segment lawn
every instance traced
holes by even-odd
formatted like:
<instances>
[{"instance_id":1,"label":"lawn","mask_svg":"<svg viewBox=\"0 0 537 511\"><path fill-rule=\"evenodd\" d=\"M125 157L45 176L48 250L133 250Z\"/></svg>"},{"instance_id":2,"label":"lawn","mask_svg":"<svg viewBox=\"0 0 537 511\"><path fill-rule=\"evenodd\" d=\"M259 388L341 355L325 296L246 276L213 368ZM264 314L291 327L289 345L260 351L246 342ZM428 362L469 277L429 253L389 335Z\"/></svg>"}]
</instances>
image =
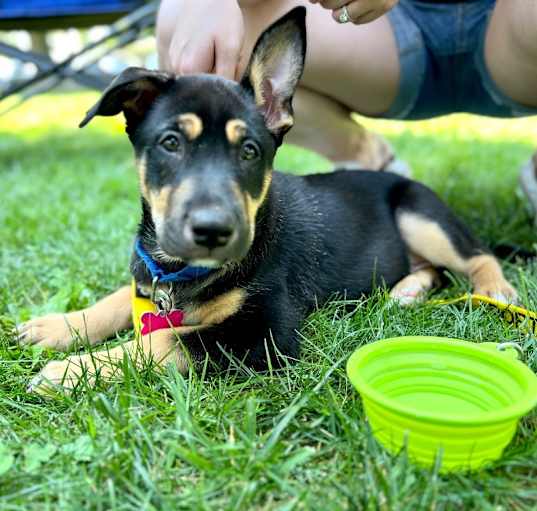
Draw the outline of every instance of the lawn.
<instances>
[{"instance_id":1,"label":"lawn","mask_svg":"<svg viewBox=\"0 0 537 511\"><path fill-rule=\"evenodd\" d=\"M444 335L471 340L515 340L525 345L529 366L537 372L537 341L505 325L491 309L424 305L406 309L390 306L384 292L360 303L351 314L337 301L315 312L302 328L303 354L301 362L277 374L228 372L209 378L194 371L185 379L170 368L163 375L149 369L138 374L125 366L125 382L81 391L49 400L25 392L28 381L46 361L62 355L16 346L9 324L40 314L82 308L128 281L128 259L139 210L133 158L119 119L99 119L83 132L76 127L95 94L43 95L0 119L0 510L248 509L489 510L537 509L537 411L522 419L515 438L500 461L477 473L446 476L411 465L403 453L392 458L373 441L358 397L345 376L344 362L356 347L386 337L408 334ZM366 122L386 135L414 169L415 175L436 190L489 245L508 242L531 248L536 239L525 202L516 191L518 169L535 148L535 119L504 121L465 116L454 116L422 123ZM537 309L537 263L504 264L507 274L519 289L525 306ZM313 154L283 146L275 167L293 172L328 169L327 164ZM453 296L467 289L467 282L456 277L442 295Z\"/></svg>"}]
</instances>

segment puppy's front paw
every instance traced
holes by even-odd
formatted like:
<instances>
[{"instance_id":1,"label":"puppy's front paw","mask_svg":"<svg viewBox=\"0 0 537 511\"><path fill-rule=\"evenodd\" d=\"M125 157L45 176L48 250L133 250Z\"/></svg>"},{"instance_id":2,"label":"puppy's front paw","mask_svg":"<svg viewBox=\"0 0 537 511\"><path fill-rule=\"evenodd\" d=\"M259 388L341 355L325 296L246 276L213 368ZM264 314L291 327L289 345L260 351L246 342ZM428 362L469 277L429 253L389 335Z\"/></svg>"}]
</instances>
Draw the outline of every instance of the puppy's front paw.
<instances>
[{"instance_id":1,"label":"puppy's front paw","mask_svg":"<svg viewBox=\"0 0 537 511\"><path fill-rule=\"evenodd\" d=\"M31 320L18 326L18 339L20 344L27 345L35 345L60 351L66 351L72 346L76 339L77 333L69 320L68 315L60 314L52 314Z\"/></svg>"},{"instance_id":2,"label":"puppy's front paw","mask_svg":"<svg viewBox=\"0 0 537 511\"><path fill-rule=\"evenodd\" d=\"M52 361L46 364L44 368L33 378L27 388L27 392L34 392L45 395L57 392L70 392L78 383L85 374L88 374L86 365L82 362L81 357L71 357L60 361Z\"/></svg>"}]
</instances>

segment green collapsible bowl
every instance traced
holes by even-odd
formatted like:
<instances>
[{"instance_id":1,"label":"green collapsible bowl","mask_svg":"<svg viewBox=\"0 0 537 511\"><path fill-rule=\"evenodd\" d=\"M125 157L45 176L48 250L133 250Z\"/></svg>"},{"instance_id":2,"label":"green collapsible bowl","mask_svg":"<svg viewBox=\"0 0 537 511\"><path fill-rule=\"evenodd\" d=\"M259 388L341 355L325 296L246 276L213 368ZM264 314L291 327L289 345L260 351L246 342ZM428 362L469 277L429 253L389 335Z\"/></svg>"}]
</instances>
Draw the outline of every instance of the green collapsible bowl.
<instances>
[{"instance_id":1,"label":"green collapsible bowl","mask_svg":"<svg viewBox=\"0 0 537 511\"><path fill-rule=\"evenodd\" d=\"M355 351L347 362L347 373L352 383L362 396L364 408L374 436L389 452L396 454L406 445L409 458L421 465L430 467L441 456L441 471L473 470L499 458L516 431L517 421L537 404L537 376L525 365L517 359L516 350L510 349L501 352L497 343L474 343L448 338L411 336L382 340L362 347Z\"/></svg>"}]
</instances>

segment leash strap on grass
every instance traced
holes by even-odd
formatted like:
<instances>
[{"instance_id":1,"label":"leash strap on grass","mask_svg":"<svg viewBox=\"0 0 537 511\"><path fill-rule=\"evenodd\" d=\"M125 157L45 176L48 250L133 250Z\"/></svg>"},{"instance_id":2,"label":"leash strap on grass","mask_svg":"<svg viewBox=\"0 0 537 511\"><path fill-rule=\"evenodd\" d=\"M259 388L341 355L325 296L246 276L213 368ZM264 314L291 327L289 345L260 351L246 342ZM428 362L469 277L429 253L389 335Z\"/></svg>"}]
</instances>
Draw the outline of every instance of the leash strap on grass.
<instances>
[{"instance_id":1,"label":"leash strap on grass","mask_svg":"<svg viewBox=\"0 0 537 511\"><path fill-rule=\"evenodd\" d=\"M483 295L467 293L461 296L449 299L440 299L428 301L433 305L442 305L453 304L466 301L471 300L474 305L486 304L495 307L501 312L502 316L505 321L526 333L537 335L537 312L531 311L515 305L502 302Z\"/></svg>"}]
</instances>

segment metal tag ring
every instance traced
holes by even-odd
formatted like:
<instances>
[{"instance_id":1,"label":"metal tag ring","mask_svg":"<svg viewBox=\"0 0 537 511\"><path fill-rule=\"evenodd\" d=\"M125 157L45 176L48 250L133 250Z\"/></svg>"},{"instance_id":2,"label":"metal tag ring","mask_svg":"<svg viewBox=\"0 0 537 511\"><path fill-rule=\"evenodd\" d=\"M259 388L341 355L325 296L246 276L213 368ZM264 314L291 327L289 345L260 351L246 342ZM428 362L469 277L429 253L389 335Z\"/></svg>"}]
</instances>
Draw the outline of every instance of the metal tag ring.
<instances>
[{"instance_id":1,"label":"metal tag ring","mask_svg":"<svg viewBox=\"0 0 537 511\"><path fill-rule=\"evenodd\" d=\"M150 298L153 304L155 304L158 310L159 314L166 315L170 313L173 309L173 300L169 291L165 291L164 289L158 288L158 277L154 277L152 284L151 296Z\"/></svg>"}]
</instances>

